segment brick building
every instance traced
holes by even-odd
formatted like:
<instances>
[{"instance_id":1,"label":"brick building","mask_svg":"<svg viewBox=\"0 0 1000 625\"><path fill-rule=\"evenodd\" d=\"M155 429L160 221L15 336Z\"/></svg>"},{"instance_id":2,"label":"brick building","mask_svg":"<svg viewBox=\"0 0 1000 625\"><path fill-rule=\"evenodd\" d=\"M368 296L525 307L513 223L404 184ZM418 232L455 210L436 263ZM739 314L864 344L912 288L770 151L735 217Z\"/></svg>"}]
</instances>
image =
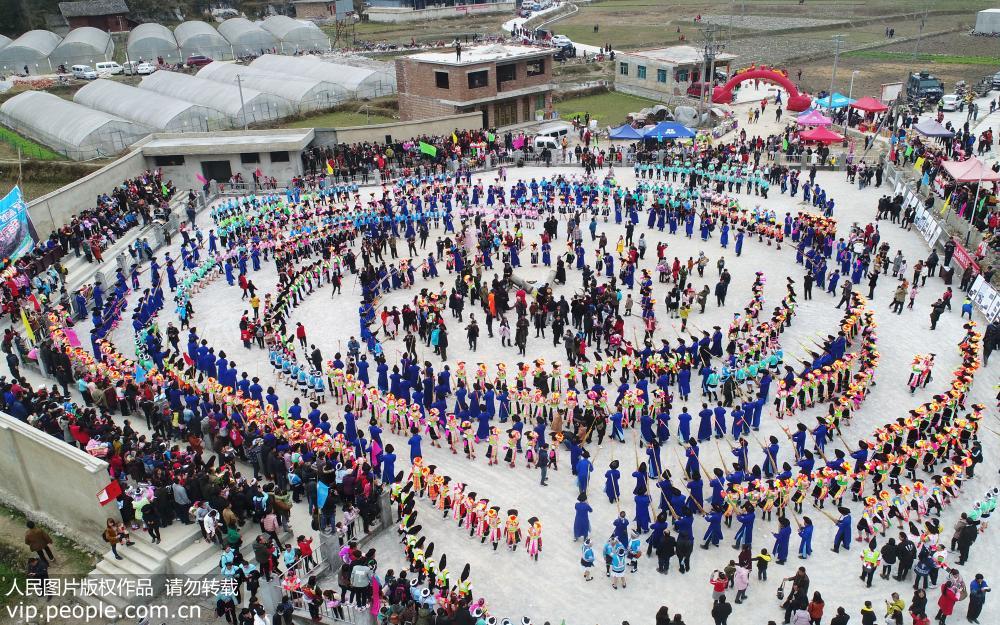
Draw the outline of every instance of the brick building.
<instances>
[{"instance_id":1,"label":"brick building","mask_svg":"<svg viewBox=\"0 0 1000 625\"><path fill-rule=\"evenodd\" d=\"M712 81L706 77L708 73L703 49L685 45L664 48L623 52L616 55L615 70L615 90L662 101L670 101L671 97L689 95L697 98L704 83ZM715 72L728 73L731 62L737 55L719 52L715 57Z\"/></svg>"},{"instance_id":2,"label":"brick building","mask_svg":"<svg viewBox=\"0 0 1000 625\"><path fill-rule=\"evenodd\" d=\"M484 127L502 127L535 120L539 114L548 119L552 109L552 55L555 49L520 45L493 44L462 49L460 58L455 51L420 53L396 59L396 68L400 119L407 121L452 114L479 111L483 116Z\"/></svg>"},{"instance_id":3,"label":"brick building","mask_svg":"<svg viewBox=\"0 0 1000 625\"><path fill-rule=\"evenodd\" d=\"M61 13L71 29L87 26L110 32L127 32L136 24L128 18L130 11L124 0L85 0L72 2L60 2L58 6Z\"/></svg>"},{"instance_id":4,"label":"brick building","mask_svg":"<svg viewBox=\"0 0 1000 625\"><path fill-rule=\"evenodd\" d=\"M295 17L299 19L307 19L318 22L326 22L345 19L349 13L354 12L353 0L293 0L293 5L295 9Z\"/></svg>"}]
</instances>

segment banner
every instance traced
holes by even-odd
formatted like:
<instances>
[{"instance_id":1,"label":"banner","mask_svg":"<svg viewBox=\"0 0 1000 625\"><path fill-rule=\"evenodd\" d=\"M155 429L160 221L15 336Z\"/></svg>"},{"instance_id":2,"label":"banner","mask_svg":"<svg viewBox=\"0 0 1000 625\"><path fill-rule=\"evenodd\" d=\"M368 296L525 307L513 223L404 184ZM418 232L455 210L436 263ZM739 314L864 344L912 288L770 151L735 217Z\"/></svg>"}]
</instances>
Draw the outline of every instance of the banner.
<instances>
[{"instance_id":1,"label":"banner","mask_svg":"<svg viewBox=\"0 0 1000 625\"><path fill-rule=\"evenodd\" d=\"M435 157L437 153L437 149L436 147L422 141L419 144L419 151L432 157Z\"/></svg>"},{"instance_id":2,"label":"banner","mask_svg":"<svg viewBox=\"0 0 1000 625\"><path fill-rule=\"evenodd\" d=\"M955 246L953 258L960 267L964 270L971 265L976 272L980 272L980 268L973 257L968 252L957 238L951 238Z\"/></svg>"},{"instance_id":3,"label":"banner","mask_svg":"<svg viewBox=\"0 0 1000 625\"><path fill-rule=\"evenodd\" d=\"M20 189L16 185L0 202L0 258L12 261L31 251L36 243L32 237L29 222L28 206L24 200Z\"/></svg>"}]
</instances>

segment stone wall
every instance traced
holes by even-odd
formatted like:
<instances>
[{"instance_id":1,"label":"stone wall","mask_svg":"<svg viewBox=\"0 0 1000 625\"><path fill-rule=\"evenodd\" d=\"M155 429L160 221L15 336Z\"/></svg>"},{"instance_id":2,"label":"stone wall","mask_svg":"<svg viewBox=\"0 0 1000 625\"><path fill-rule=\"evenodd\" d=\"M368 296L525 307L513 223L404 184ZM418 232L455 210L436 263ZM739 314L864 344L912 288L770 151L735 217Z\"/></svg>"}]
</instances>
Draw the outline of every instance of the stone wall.
<instances>
[{"instance_id":1,"label":"stone wall","mask_svg":"<svg viewBox=\"0 0 1000 625\"><path fill-rule=\"evenodd\" d=\"M97 494L111 482L105 462L6 414L0 413L0 498L4 503L20 510L30 518L38 519L78 543L97 551L106 549L100 537L107 518L119 518L116 506L111 502L105 507L98 505Z\"/></svg>"},{"instance_id":2,"label":"stone wall","mask_svg":"<svg viewBox=\"0 0 1000 625\"><path fill-rule=\"evenodd\" d=\"M477 112L450 115L410 122L398 122L365 126L316 129L315 145L334 145L338 143L351 143L368 141L384 143L387 134L395 140L405 140L421 135L441 135L450 133L455 130L482 129L482 115Z\"/></svg>"},{"instance_id":3,"label":"stone wall","mask_svg":"<svg viewBox=\"0 0 1000 625\"><path fill-rule=\"evenodd\" d=\"M432 8L417 10L406 7L386 7L372 6L367 8L365 12L368 21L382 23L401 23L465 17L471 15L508 13L513 14L516 6L514 2L494 2L496 3L473 4Z\"/></svg>"}]
</instances>

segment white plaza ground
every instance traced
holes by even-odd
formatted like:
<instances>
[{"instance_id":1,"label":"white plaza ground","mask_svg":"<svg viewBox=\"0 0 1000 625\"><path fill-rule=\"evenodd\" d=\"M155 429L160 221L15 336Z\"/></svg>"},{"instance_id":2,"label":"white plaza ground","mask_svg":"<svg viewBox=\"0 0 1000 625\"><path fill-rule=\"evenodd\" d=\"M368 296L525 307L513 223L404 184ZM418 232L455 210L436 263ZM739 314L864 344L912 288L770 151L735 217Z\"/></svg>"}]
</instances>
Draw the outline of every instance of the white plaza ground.
<instances>
[{"instance_id":1,"label":"white plaza ground","mask_svg":"<svg viewBox=\"0 0 1000 625\"><path fill-rule=\"evenodd\" d=\"M538 470L525 468L523 456L516 467L487 466L482 443L475 462L423 442L425 461L503 509L517 508L523 522L536 515L543 524L543 547L539 562L531 562L523 549L493 551L418 501L419 521L438 558L446 553L454 581L466 562L470 563L474 596L485 598L491 613L518 623L524 615L537 625L545 622L584 625L650 624L661 604L680 614L688 625L711 625L709 575L737 558L731 543L738 524L725 529L721 547L705 551L695 547L689 574L678 574L674 560L669 575L657 574L654 561L643 557L636 574L627 574L628 589L613 590L600 565L600 552L618 512L603 494L604 474L613 458L622 463L622 509L633 519L635 451L627 431L625 444L609 441L588 446L595 466L590 485L592 539L599 559L593 582L581 579L580 544L572 541L572 524L577 491L566 450L560 451L558 471L550 471L548 487L538 486ZM837 298L815 287L813 301L802 300L803 270L789 241L780 251L747 237L741 258L735 256L732 237L728 251L719 248L718 230L708 242L682 236L646 230L646 214L641 214L634 238L645 232L648 249L638 268L653 271L658 327L654 340L676 338L680 320L668 320L664 304L667 286L655 281L656 244L667 242L667 259L695 257L703 250L710 260L704 278L690 277L696 291L717 281L716 262L721 256L733 277L725 308L717 308L713 293L704 314L692 311L690 326L707 330L727 324L749 302L755 271L766 274L764 315L780 304L787 275L794 279L799 298L793 325L780 336L787 363L799 369L792 357L806 354L802 344L837 332L842 312L834 308ZM843 435L852 448L876 428L943 391L959 361L957 344L963 335L959 293L933 333L929 329L930 304L946 289L939 278L928 279L913 308L895 316L889 309L896 282L890 274L881 278L873 300L881 360L873 390ZM855 541L850 552L832 555L833 523L807 503L804 513L815 522L814 555L804 562L795 556L798 540L793 534L787 565L770 565L768 582L758 582L753 574L746 603L735 607L729 624L765 625L784 616L775 595L779 580L805 565L811 580L810 592L820 591L826 603L825 623L842 605L856 624L864 601L871 600L882 623L885 601L896 590L909 606L913 582L879 581L869 590L859 578L861 545ZM238 369L260 377L262 386L274 385L284 404L295 395L285 386L276 384L264 349L245 350L239 338L238 321L249 305L220 277L192 299L197 334L237 363ZM310 296L289 315L288 327L301 320L309 337L328 360L358 333L359 285L346 273L342 295L331 296L329 286ZM892 191L885 185L860 191L840 173L819 172L816 180L835 200L839 234L846 237L852 224L873 222L878 197ZM448 363L466 362L471 372L475 364L505 362L512 373L519 358L514 347L501 348L499 336L488 338L481 309L466 305L465 313L475 312L482 330L477 352L468 350L463 325L445 314L450 340ZM961 499L944 510L942 539L949 540L955 520L996 483L1000 437L983 429L984 463L963 490ZM992 582L1000 570L990 559L1000 545L997 528L990 526L974 545L969 563L960 569L967 583L980 571ZM882 240L890 244L890 258L901 249L910 267L929 252L917 229L907 232L885 221L879 223ZM782 441L778 462L793 462L790 445L778 425L793 428L798 419L812 427L825 405L778 423L769 405L756 436L763 440L774 434ZM979 371L969 400L987 405L985 425L998 430L995 408L998 359ZM913 354L937 353L933 382L912 397L906 384ZM375 540L381 572L403 566L403 553L395 531L387 531ZM768 201L744 194L736 196L748 209L760 203L782 215L807 208L772 186ZM510 168L507 184L558 175L582 176L581 168ZM528 359L565 360L564 346L553 346L551 336L536 339L529 329ZM416 286L384 296L379 304L400 307L424 287L438 288L438 280L421 280L418 273ZM772 549L777 522L756 520L752 550ZM249 275L261 293L275 292L276 274L272 261ZM134 350L129 311L112 338L124 355ZM663 465L680 475L679 449L673 437L663 450ZM385 431L383 438L397 448L397 469L408 470L406 441ZM542 279L550 270L531 267L528 250L522 251L520 277ZM568 268L568 284L553 288L568 298L581 287L581 272ZM312 534L304 503L292 512L295 532ZM702 402L695 375L688 404L675 400L674 415L686 404L694 415ZM701 460L709 471L721 463L713 442L702 446ZM989 596L980 623L996 623L1000 617L997 601ZM625 227L601 222L598 233L605 232L612 248ZM618 184L633 188L636 182L630 167L615 170ZM636 315L626 320L626 337L643 336L640 320ZM158 319L161 330L177 318L169 302ZM442 363L419 341L418 354L440 370ZM398 360L398 342L384 344L390 367ZM324 407L334 424L342 418L339 407L329 400ZM750 465L762 463L763 453L751 438ZM940 589L928 590L928 613L933 618ZM553 252L563 250L567 230L562 220ZM948 622L963 622L967 603L962 601ZM540 228L524 230L526 245L538 240ZM212 225L207 211L198 216L198 225L206 232ZM441 279L449 287L455 279L440 263ZM694 531L696 542L707 526L696 517ZM591 259L595 247L585 230L585 247ZM491 184L494 171L474 176ZM432 229L427 252L442 231ZM860 516L860 504L851 505L856 521ZM729 462L728 443L719 447ZM366 187L363 197L378 190ZM90 329L84 321L80 337ZM981 331L986 323L976 314Z\"/></svg>"}]
</instances>

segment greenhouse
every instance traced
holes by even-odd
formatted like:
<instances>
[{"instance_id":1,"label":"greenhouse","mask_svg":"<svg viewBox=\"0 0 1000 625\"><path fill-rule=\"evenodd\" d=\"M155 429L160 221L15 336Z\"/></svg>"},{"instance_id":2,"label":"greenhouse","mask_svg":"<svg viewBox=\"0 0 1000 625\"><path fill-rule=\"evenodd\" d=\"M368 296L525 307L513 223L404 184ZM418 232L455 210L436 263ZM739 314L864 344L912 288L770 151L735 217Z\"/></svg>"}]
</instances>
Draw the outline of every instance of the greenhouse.
<instances>
[{"instance_id":1,"label":"greenhouse","mask_svg":"<svg viewBox=\"0 0 1000 625\"><path fill-rule=\"evenodd\" d=\"M244 18L230 18L219 24L218 31L229 43L236 56L245 56L249 55L256 56L277 50L278 43L274 36L266 30Z\"/></svg>"},{"instance_id":2,"label":"greenhouse","mask_svg":"<svg viewBox=\"0 0 1000 625\"><path fill-rule=\"evenodd\" d=\"M97 62L113 60L115 46L110 34L102 30L91 27L81 27L70 31L60 44L53 51L49 57L49 61L53 66L64 65L68 68L75 64L86 64L92 66Z\"/></svg>"},{"instance_id":3,"label":"greenhouse","mask_svg":"<svg viewBox=\"0 0 1000 625\"><path fill-rule=\"evenodd\" d=\"M182 61L175 37L169 29L159 24L153 23L143 23L134 28L129 35L127 45L127 51L130 61L134 62L147 61L155 64L160 58L169 63L174 63Z\"/></svg>"},{"instance_id":4,"label":"greenhouse","mask_svg":"<svg viewBox=\"0 0 1000 625\"><path fill-rule=\"evenodd\" d=\"M200 21L186 21L177 26L173 33L182 55L185 59L193 55L202 55L217 60L233 59L233 50L228 41L210 24Z\"/></svg>"},{"instance_id":5,"label":"greenhouse","mask_svg":"<svg viewBox=\"0 0 1000 625\"><path fill-rule=\"evenodd\" d=\"M322 51L330 49L330 40L314 23L301 21L282 15L276 15L267 18L261 23L261 27L272 34L277 40L280 51L284 54L293 54L306 51Z\"/></svg>"},{"instance_id":6,"label":"greenhouse","mask_svg":"<svg viewBox=\"0 0 1000 625\"><path fill-rule=\"evenodd\" d=\"M74 160L82 160L116 155L149 133L151 129L113 115L86 107L43 91L26 91L4 102L0 107L0 123L14 131L49 147Z\"/></svg>"},{"instance_id":7,"label":"greenhouse","mask_svg":"<svg viewBox=\"0 0 1000 625\"><path fill-rule=\"evenodd\" d=\"M235 125L277 120L285 117L294 112L291 102L283 98L246 87L241 89L237 86L196 77L176 72L160 71L144 77L140 84L140 88L187 101L220 111Z\"/></svg>"},{"instance_id":8,"label":"greenhouse","mask_svg":"<svg viewBox=\"0 0 1000 625\"><path fill-rule=\"evenodd\" d=\"M50 73L54 67L49 63L48 58L62 40L58 35L49 31L41 30L33 30L27 32L0 49L0 73L22 72L27 65L29 74Z\"/></svg>"},{"instance_id":9,"label":"greenhouse","mask_svg":"<svg viewBox=\"0 0 1000 625\"><path fill-rule=\"evenodd\" d=\"M309 78L303 78L271 72L256 68L230 63L213 62L199 70L197 77L230 84L237 84L237 76L243 86L284 98L290 101L298 112L314 111L332 107L351 97L343 87L327 82Z\"/></svg>"},{"instance_id":10,"label":"greenhouse","mask_svg":"<svg viewBox=\"0 0 1000 625\"><path fill-rule=\"evenodd\" d=\"M273 55L265 55L251 62L251 67L288 76L298 76L332 83L341 87L358 98L372 98L396 93L396 84L394 73L371 68L365 68L324 61L312 56L300 56L296 57Z\"/></svg>"},{"instance_id":11,"label":"greenhouse","mask_svg":"<svg viewBox=\"0 0 1000 625\"><path fill-rule=\"evenodd\" d=\"M179 99L109 80L99 79L82 87L73 97L76 103L138 123L157 131L178 132L206 132L231 128L229 120L219 111Z\"/></svg>"},{"instance_id":12,"label":"greenhouse","mask_svg":"<svg viewBox=\"0 0 1000 625\"><path fill-rule=\"evenodd\" d=\"M8 37L1 34L0 35L0 49L6 48L5 47L9 44L10 44L12 40Z\"/></svg>"}]
</instances>

